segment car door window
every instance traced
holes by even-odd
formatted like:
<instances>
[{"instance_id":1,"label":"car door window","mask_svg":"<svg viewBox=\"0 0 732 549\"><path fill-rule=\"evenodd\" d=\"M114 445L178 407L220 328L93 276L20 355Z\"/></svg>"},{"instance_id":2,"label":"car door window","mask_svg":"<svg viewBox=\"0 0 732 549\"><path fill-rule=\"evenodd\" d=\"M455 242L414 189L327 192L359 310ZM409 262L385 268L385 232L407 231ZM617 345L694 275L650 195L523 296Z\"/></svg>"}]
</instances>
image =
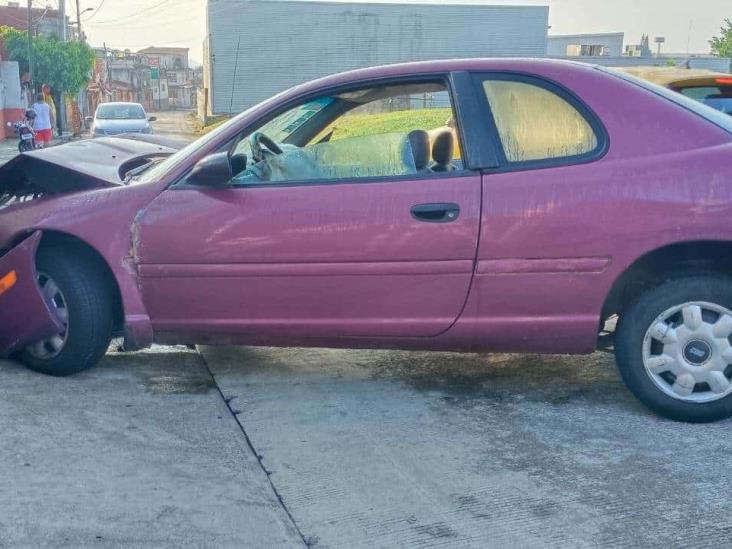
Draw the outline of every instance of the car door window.
<instances>
[{"instance_id":1,"label":"car door window","mask_svg":"<svg viewBox=\"0 0 732 549\"><path fill-rule=\"evenodd\" d=\"M598 149L599 141L597 134L588 120L573 104L550 89L530 82L504 79L485 79L482 83L482 89L489 104L504 153L507 161L511 163L574 158L583 156Z\"/></svg>"},{"instance_id":2,"label":"car door window","mask_svg":"<svg viewBox=\"0 0 732 549\"><path fill-rule=\"evenodd\" d=\"M316 98L283 112L256 130L240 137L232 152L232 158L239 159L240 168L232 180L233 185L243 185L305 181L357 180L369 178L413 176L462 170L459 141L450 96L445 85L441 81L373 87Z\"/></svg>"}]
</instances>

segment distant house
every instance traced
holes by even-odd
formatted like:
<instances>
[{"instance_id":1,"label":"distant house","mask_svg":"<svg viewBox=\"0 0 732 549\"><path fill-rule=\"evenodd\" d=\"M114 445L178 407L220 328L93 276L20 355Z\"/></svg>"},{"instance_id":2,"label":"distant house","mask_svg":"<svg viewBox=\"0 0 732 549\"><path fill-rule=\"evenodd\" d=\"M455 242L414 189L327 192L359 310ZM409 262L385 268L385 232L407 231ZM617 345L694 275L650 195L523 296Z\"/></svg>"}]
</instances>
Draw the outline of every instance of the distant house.
<instances>
[{"instance_id":1,"label":"distant house","mask_svg":"<svg viewBox=\"0 0 732 549\"><path fill-rule=\"evenodd\" d=\"M99 103L114 101L136 102L141 104L148 110L154 108L153 99L153 90L150 71L146 57L127 51L102 48L94 48L96 56L91 78L86 91L86 107L84 111L90 114L94 112Z\"/></svg>"},{"instance_id":2,"label":"distant house","mask_svg":"<svg viewBox=\"0 0 732 549\"><path fill-rule=\"evenodd\" d=\"M161 108L183 108L188 109L195 106L196 95L194 70L189 67L188 48L172 47L156 47L152 46L140 50L136 53L147 57L150 66L159 69L159 78L158 82L153 81L153 88L154 98Z\"/></svg>"},{"instance_id":3,"label":"distant house","mask_svg":"<svg viewBox=\"0 0 732 549\"><path fill-rule=\"evenodd\" d=\"M59 37L59 11L47 7L45 8L32 8L31 13L31 26L34 35L40 35L48 37ZM26 5L21 7L19 2L8 2L8 5L0 5L0 26L7 26L21 30L28 31L28 14ZM66 22L68 33L68 16Z\"/></svg>"},{"instance_id":4,"label":"distant house","mask_svg":"<svg viewBox=\"0 0 732 549\"><path fill-rule=\"evenodd\" d=\"M19 74L18 64L8 65L8 61L3 61L2 78L1 83L6 92L13 96L17 87L20 95L17 101L13 99L8 100L0 98L0 101L10 102L15 110L29 105L33 102L29 84L30 77L27 73ZM31 8L31 33L35 36L57 37L59 33L59 12L46 6L46 8ZM8 2L8 5L0 5L0 27L5 26L24 31L28 31L28 11L26 6L20 6L19 2ZM5 60L9 59L1 39L0 42L0 59ZM0 138L8 133L4 118L0 117L3 126L0 130ZM20 118L14 110L11 118ZM66 23L68 31L68 17Z\"/></svg>"},{"instance_id":5,"label":"distant house","mask_svg":"<svg viewBox=\"0 0 732 549\"><path fill-rule=\"evenodd\" d=\"M596 56L612 56L617 57L623 55L624 34L623 32L611 33L576 34L568 35L549 35L547 45L547 54L551 57L573 57Z\"/></svg>"}]
</instances>

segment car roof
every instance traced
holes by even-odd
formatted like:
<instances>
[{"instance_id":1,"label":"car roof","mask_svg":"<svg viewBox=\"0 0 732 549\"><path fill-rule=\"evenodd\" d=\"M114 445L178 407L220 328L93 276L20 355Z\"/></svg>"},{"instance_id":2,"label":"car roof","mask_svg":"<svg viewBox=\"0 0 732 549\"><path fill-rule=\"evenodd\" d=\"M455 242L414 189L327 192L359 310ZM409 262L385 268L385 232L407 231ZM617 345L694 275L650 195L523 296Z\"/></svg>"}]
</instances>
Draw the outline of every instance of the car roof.
<instances>
[{"instance_id":1,"label":"car roof","mask_svg":"<svg viewBox=\"0 0 732 549\"><path fill-rule=\"evenodd\" d=\"M469 58L421 61L384 65L346 71L310 81L295 87L292 91L305 92L311 89L338 85L365 80L416 75L441 74L458 71L470 71L474 72L489 71L524 72L530 73L537 72L548 69L560 69L570 71L594 71L596 65L569 60L533 58L510 58Z\"/></svg>"},{"instance_id":2,"label":"car roof","mask_svg":"<svg viewBox=\"0 0 732 549\"><path fill-rule=\"evenodd\" d=\"M97 106L99 107L104 106L137 106L144 109L142 105L140 103L128 102L107 102L105 103L101 103Z\"/></svg>"}]
</instances>

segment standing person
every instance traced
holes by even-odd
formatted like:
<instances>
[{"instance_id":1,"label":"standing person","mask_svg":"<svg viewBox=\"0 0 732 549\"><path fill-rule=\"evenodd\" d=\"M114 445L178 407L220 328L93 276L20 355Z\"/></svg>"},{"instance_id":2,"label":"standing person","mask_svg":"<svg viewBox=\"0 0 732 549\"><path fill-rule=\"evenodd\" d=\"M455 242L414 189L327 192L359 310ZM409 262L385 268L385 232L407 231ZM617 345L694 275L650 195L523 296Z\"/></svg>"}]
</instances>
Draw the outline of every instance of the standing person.
<instances>
[{"instance_id":1,"label":"standing person","mask_svg":"<svg viewBox=\"0 0 732 549\"><path fill-rule=\"evenodd\" d=\"M43 93L38 93L36 97L36 101L31 107L36 114L33 126L36 142L44 146L48 145L52 138L52 128L51 111L49 105L45 102Z\"/></svg>"},{"instance_id":2,"label":"standing person","mask_svg":"<svg viewBox=\"0 0 732 549\"><path fill-rule=\"evenodd\" d=\"M57 125L58 121L58 127L59 137L61 134L61 121L57 117L57 111L55 102L53 98L52 91L48 84L43 84L41 89L43 93L44 97L44 101L48 104L51 112L51 121L52 127Z\"/></svg>"}]
</instances>

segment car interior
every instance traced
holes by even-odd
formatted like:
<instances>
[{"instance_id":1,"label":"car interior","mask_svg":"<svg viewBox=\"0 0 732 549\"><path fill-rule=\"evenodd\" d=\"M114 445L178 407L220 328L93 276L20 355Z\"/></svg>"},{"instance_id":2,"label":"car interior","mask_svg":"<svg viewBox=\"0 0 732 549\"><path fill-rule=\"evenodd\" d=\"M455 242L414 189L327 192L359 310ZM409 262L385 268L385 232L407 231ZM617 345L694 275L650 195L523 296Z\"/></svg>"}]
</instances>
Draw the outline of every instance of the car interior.
<instances>
[{"instance_id":1,"label":"car interior","mask_svg":"<svg viewBox=\"0 0 732 549\"><path fill-rule=\"evenodd\" d=\"M370 88L314 99L280 114L253 132L240 135L231 146L230 155L234 185L249 185L262 183L318 179L322 180L433 174L442 174L462 169L459 142L448 91L443 83L430 82Z\"/></svg>"}]
</instances>

